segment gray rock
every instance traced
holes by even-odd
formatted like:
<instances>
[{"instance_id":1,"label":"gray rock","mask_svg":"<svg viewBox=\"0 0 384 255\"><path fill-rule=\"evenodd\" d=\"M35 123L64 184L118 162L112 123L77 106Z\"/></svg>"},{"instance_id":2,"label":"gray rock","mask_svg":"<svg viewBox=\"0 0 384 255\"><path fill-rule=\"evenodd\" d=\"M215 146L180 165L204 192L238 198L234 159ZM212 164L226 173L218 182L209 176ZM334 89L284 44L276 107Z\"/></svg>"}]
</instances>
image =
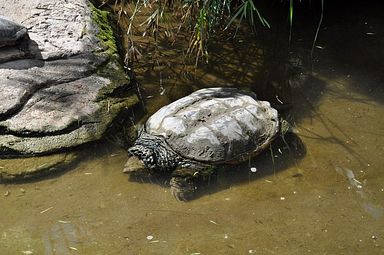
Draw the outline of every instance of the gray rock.
<instances>
[{"instance_id":1,"label":"gray rock","mask_svg":"<svg viewBox=\"0 0 384 255\"><path fill-rule=\"evenodd\" d=\"M107 13L98 10L87 0L69 0L65 1L45 0L21 0L9 4L4 1L0 3L0 15L7 16L8 20L18 21L21 25L10 24L13 29L1 29L1 22L9 24L4 19L0 19L0 35L20 30L19 36L25 36L27 30L30 39L27 44L27 55L17 47L12 47L12 43L0 39L0 46L8 45L0 48L0 154L22 154L26 155L45 154L100 139L119 113L135 105L138 101L136 94L129 86L129 79L120 63L112 28L108 24ZM124 95L114 96L117 91L126 91Z\"/></svg>"},{"instance_id":2,"label":"gray rock","mask_svg":"<svg viewBox=\"0 0 384 255\"><path fill-rule=\"evenodd\" d=\"M58 86L65 87L67 83L70 83L79 79L83 79L88 76L97 71L97 68L106 61L106 57L98 57L90 55L88 58L80 57L76 57L68 59L62 59L50 61L46 61L33 59L24 59L0 64L0 83L1 87L0 102L0 118L3 118L11 113L18 111L30 98L34 93L41 89ZM73 93L84 93L79 90L86 87L84 82L82 87L71 88ZM29 105L33 103L31 101Z\"/></svg>"}]
</instances>

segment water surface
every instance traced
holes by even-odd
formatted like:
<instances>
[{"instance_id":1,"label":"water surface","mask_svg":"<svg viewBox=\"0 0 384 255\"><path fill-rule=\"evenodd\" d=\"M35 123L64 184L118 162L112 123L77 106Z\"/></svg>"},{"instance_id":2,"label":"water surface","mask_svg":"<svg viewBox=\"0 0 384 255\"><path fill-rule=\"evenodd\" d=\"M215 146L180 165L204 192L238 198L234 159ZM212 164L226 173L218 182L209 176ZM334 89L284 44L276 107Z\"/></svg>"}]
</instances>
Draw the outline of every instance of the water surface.
<instances>
[{"instance_id":1,"label":"water surface","mask_svg":"<svg viewBox=\"0 0 384 255\"><path fill-rule=\"evenodd\" d=\"M320 51L312 72L298 88L293 89L290 99L292 107L288 112L296 133L306 147L302 154L289 150L283 145L274 145L271 150L243 164L218 172L217 181L196 199L186 203L176 201L170 193L167 186L157 182L132 181L120 172L127 158L125 151L105 141L88 147L83 161L70 171L38 181L0 186L0 254L306 254L384 254L384 120L382 66L369 64L369 56L376 60L375 54L383 54L376 37L353 33L360 45L348 44L350 51L326 40L344 29L339 27L328 27L324 37L328 47ZM244 44L245 39L237 37L213 51L210 63L196 70L183 62L180 52L163 49L160 62L143 61L137 68L138 77L144 89L149 114L166 104L201 87L218 86L253 87L263 70L260 64L262 55L258 44ZM279 81L278 69L269 69L273 79ZM363 21L358 28L366 27Z\"/></svg>"}]
</instances>

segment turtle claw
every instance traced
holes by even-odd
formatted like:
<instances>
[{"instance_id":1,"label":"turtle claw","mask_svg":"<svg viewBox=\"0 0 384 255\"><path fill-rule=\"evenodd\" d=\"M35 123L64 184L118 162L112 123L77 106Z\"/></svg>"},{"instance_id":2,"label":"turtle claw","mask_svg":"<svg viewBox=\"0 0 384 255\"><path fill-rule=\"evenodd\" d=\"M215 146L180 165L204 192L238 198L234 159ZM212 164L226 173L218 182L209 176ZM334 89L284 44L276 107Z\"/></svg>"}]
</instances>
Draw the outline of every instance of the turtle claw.
<instances>
[{"instance_id":1,"label":"turtle claw","mask_svg":"<svg viewBox=\"0 0 384 255\"><path fill-rule=\"evenodd\" d=\"M172 177L170 181L170 187L172 195L179 201L184 201L184 202L188 201L192 199L195 192L196 188L193 181L189 178L181 177Z\"/></svg>"},{"instance_id":2,"label":"turtle claw","mask_svg":"<svg viewBox=\"0 0 384 255\"><path fill-rule=\"evenodd\" d=\"M172 188L171 187L171 192L174 197L179 201L187 202L189 200L187 199L186 198L185 193L180 191L181 190L176 190Z\"/></svg>"}]
</instances>

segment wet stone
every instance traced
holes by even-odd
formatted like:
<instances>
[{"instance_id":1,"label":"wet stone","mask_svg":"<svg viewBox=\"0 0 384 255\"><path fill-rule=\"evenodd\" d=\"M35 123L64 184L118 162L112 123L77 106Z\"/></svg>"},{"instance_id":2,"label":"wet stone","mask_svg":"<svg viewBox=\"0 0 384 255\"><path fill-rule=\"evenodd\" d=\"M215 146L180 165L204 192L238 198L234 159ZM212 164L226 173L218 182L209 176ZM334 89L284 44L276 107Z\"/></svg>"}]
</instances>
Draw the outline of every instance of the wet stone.
<instances>
[{"instance_id":1,"label":"wet stone","mask_svg":"<svg viewBox=\"0 0 384 255\"><path fill-rule=\"evenodd\" d=\"M9 5L5 2L0 3L0 148L0 156L27 156L51 153L101 139L117 117L122 113L134 107L139 101L135 91L131 89L129 77L125 73L118 54L113 30L108 23L107 13L97 9L87 0L73 0L65 1L43 0L32 1L22 0ZM14 170L21 173L25 170ZM123 95L117 91L125 91Z\"/></svg>"},{"instance_id":2,"label":"wet stone","mask_svg":"<svg viewBox=\"0 0 384 255\"><path fill-rule=\"evenodd\" d=\"M30 179L42 176L47 175L54 172L63 171L70 167L73 164L75 164L79 154L72 152L74 153L63 153L52 155L19 159L0 159L0 183L6 183ZM9 192L3 195L8 197ZM21 190L22 193L25 193L25 190Z\"/></svg>"}]
</instances>

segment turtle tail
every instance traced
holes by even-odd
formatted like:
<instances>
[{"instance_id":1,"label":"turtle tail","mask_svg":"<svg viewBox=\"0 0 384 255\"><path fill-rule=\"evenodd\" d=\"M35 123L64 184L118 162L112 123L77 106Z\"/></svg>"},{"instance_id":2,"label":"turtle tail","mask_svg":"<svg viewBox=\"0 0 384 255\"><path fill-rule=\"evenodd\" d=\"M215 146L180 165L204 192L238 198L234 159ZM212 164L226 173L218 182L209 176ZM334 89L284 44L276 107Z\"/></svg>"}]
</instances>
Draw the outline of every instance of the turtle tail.
<instances>
[{"instance_id":1,"label":"turtle tail","mask_svg":"<svg viewBox=\"0 0 384 255\"><path fill-rule=\"evenodd\" d=\"M177 154L171 150L162 137L159 137L148 134L145 132L141 132L140 136L135 142L133 146L128 149L128 153L137 157L144 162L145 166L149 169L154 170L167 171L171 171L175 169L181 160Z\"/></svg>"}]
</instances>

